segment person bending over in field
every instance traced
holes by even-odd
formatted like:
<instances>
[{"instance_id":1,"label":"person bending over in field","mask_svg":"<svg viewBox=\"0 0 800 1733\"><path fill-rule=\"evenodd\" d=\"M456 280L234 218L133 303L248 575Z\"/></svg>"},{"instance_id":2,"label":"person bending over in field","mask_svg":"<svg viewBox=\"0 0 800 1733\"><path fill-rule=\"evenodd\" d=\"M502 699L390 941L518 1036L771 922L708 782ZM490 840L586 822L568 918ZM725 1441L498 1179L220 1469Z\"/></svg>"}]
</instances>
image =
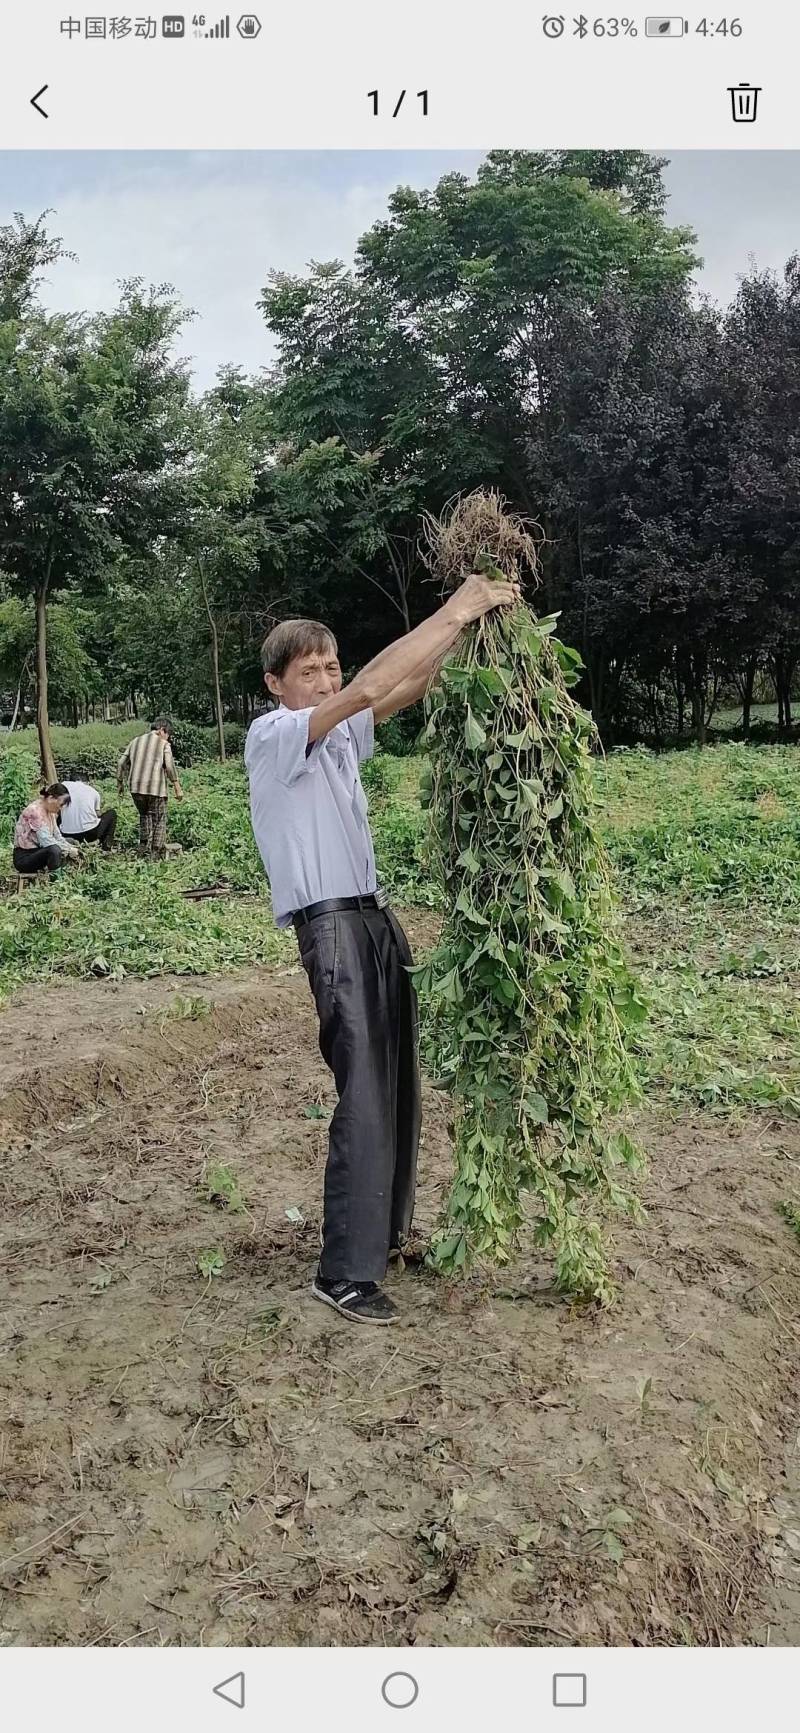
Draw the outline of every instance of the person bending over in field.
<instances>
[{"instance_id":1,"label":"person bending over in field","mask_svg":"<svg viewBox=\"0 0 800 1733\"><path fill-rule=\"evenodd\" d=\"M73 842L98 842L101 850L108 853L113 845L118 813L113 808L102 811L101 795L97 789L76 777L70 776L63 783L70 798L58 816L58 824L63 836Z\"/></svg>"},{"instance_id":2,"label":"person bending over in field","mask_svg":"<svg viewBox=\"0 0 800 1733\"><path fill-rule=\"evenodd\" d=\"M183 798L171 748L172 725L167 718L157 718L152 724L150 730L130 742L118 765L117 780L120 795L128 780L133 800L139 814L139 854L144 858L164 859L166 852L167 784L172 786L176 800Z\"/></svg>"},{"instance_id":3,"label":"person bending over in field","mask_svg":"<svg viewBox=\"0 0 800 1733\"><path fill-rule=\"evenodd\" d=\"M395 1322L398 1310L381 1288L390 1256L400 1252L413 1218L420 1117L416 995L407 970L413 960L406 937L378 883L359 765L373 754L374 725L421 699L439 662L468 624L495 607L515 603L517 587L472 574L435 615L383 651L343 688L336 641L327 626L310 620L287 620L270 632L261 649L265 684L279 705L250 725L245 750L255 839L270 882L276 925L293 924L318 1014L320 1050L335 1079L338 1102L331 1121L325 1180L321 1259L312 1286L313 1296L353 1320L380 1325Z\"/></svg>"},{"instance_id":4,"label":"person bending over in field","mask_svg":"<svg viewBox=\"0 0 800 1733\"><path fill-rule=\"evenodd\" d=\"M39 797L28 805L21 814L15 827L13 861L16 871L25 875L47 871L54 873L60 870L69 859L79 860L79 851L58 829L58 816L69 806L70 795L65 783L56 783L43 789Z\"/></svg>"}]
</instances>

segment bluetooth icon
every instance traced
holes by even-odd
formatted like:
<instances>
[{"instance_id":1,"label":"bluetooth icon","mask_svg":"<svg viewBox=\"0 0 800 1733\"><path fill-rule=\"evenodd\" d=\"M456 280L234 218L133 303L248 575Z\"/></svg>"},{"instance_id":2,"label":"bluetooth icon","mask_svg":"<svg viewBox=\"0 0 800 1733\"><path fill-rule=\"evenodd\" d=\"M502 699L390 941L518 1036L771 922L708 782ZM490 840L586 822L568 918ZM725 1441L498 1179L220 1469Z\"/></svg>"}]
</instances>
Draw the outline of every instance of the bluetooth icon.
<instances>
[{"instance_id":1,"label":"bluetooth icon","mask_svg":"<svg viewBox=\"0 0 800 1733\"><path fill-rule=\"evenodd\" d=\"M583 14L579 17L574 19L574 29L573 34L582 39L588 35L589 21Z\"/></svg>"}]
</instances>

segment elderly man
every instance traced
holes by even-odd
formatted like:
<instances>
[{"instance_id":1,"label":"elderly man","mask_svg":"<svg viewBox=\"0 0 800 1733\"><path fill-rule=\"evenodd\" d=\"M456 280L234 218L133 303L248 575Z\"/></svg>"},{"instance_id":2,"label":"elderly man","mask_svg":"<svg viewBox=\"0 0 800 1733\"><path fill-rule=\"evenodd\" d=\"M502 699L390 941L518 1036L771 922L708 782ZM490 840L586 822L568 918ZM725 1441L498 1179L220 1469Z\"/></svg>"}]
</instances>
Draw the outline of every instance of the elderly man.
<instances>
[{"instance_id":1,"label":"elderly man","mask_svg":"<svg viewBox=\"0 0 800 1733\"><path fill-rule=\"evenodd\" d=\"M518 587L473 574L430 619L386 649L344 688L336 642L327 626L310 620L285 621L268 636L261 651L266 685L279 707L251 724L245 748L255 838L269 878L277 926L293 924L319 1017L321 1053L334 1075L339 1100L330 1127L325 1187L322 1258L312 1286L313 1296L352 1321L381 1325L394 1323L398 1309L380 1287L389 1261L409 1232L413 1212L420 1119L416 997L408 971L412 959L406 936L377 884L374 854L359 766L373 751L374 724L420 699L441 659L467 625L495 607L514 604Z\"/></svg>"},{"instance_id":2,"label":"elderly man","mask_svg":"<svg viewBox=\"0 0 800 1733\"><path fill-rule=\"evenodd\" d=\"M153 722L149 731L137 737L130 742L119 763L117 777L120 795L128 781L133 800L139 814L139 854L144 858L164 859L166 852L167 784L172 786L176 800L182 800L183 796L171 749L172 723L162 716Z\"/></svg>"}]
</instances>

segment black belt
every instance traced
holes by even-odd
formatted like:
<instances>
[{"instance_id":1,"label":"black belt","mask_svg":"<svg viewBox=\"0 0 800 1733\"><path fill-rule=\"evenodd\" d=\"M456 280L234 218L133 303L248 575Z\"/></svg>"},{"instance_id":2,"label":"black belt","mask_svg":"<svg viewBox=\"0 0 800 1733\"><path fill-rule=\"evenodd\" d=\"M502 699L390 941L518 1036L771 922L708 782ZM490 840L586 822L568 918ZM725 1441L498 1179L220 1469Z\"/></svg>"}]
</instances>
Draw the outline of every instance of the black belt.
<instances>
[{"instance_id":1,"label":"black belt","mask_svg":"<svg viewBox=\"0 0 800 1733\"><path fill-rule=\"evenodd\" d=\"M292 918L293 924L296 930L320 915L342 912L384 909L388 904L388 894L380 889L378 892L357 896L326 899L315 903L295 912Z\"/></svg>"}]
</instances>

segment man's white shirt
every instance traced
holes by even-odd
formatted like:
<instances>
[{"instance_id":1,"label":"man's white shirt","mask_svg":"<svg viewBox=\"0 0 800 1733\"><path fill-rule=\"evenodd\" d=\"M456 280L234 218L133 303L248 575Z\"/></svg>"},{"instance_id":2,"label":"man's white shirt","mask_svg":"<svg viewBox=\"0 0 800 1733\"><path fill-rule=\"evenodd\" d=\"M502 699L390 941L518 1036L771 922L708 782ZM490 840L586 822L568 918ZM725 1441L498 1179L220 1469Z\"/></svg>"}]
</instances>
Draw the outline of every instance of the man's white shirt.
<instances>
[{"instance_id":1,"label":"man's white shirt","mask_svg":"<svg viewBox=\"0 0 800 1733\"><path fill-rule=\"evenodd\" d=\"M66 781L64 785L70 794L70 803L61 812L61 831L64 836L75 836L94 829L98 825L101 801L100 794L96 789L82 781Z\"/></svg>"},{"instance_id":2,"label":"man's white shirt","mask_svg":"<svg viewBox=\"0 0 800 1733\"><path fill-rule=\"evenodd\" d=\"M377 887L374 852L359 767L374 752L374 719L372 709L364 710L330 731L307 751L309 720L313 709L291 710L282 705L254 721L247 734L244 758L250 784L251 817L255 839L270 883L276 925L287 926L296 910L326 899L373 893Z\"/></svg>"}]
</instances>

